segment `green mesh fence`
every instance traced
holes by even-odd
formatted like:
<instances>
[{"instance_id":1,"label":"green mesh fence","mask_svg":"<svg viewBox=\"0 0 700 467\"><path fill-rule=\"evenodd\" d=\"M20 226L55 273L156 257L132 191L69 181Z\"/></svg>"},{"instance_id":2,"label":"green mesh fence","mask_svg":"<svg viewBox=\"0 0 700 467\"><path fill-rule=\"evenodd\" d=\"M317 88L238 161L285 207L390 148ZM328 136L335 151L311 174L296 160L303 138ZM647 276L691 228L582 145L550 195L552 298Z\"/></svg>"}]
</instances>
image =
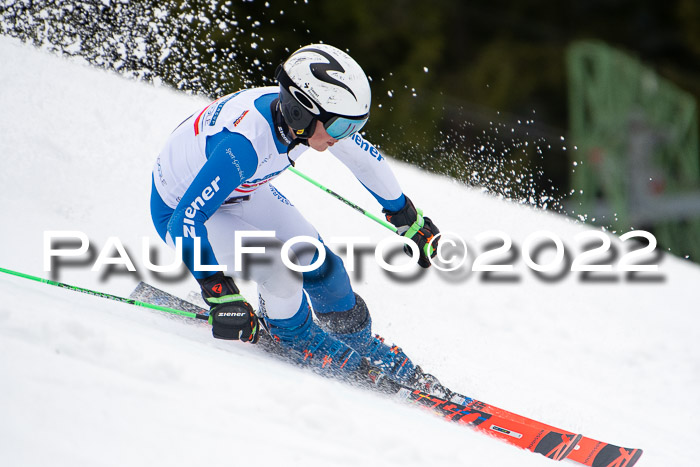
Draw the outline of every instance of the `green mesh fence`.
<instances>
[{"instance_id":1,"label":"green mesh fence","mask_svg":"<svg viewBox=\"0 0 700 467\"><path fill-rule=\"evenodd\" d=\"M575 169L571 181L573 194L570 209L588 221L609 226L618 231L644 228L653 231L662 245L678 255L690 255L696 261L700 261L700 176L697 105L693 97L656 73L637 59L602 43L586 41L573 43L567 51L571 140L579 150L570 152Z\"/></svg>"}]
</instances>

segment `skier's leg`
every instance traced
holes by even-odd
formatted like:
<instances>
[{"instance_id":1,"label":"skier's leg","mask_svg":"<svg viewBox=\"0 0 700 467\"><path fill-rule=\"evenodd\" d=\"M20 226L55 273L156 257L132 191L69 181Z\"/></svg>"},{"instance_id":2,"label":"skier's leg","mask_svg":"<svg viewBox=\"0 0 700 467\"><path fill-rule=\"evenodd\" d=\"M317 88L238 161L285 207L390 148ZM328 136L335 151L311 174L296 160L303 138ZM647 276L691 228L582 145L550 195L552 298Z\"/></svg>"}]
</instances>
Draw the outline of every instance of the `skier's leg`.
<instances>
[{"instance_id":1,"label":"skier's leg","mask_svg":"<svg viewBox=\"0 0 700 467\"><path fill-rule=\"evenodd\" d=\"M246 276L256 282L258 286L260 309L271 333L282 345L294 351L301 362L320 369L325 373L347 375L354 373L360 365L362 357L347 345L331 336L314 322L306 296L303 291L303 281L300 273L294 273L282 263L280 252L281 244L293 237L303 235L318 238L318 232L303 218L296 208L273 187L260 187L251 200L235 205L222 207L208 222L209 238L219 262L230 264L235 258L235 246L230 233L237 230L274 231L276 245L266 244L267 253L264 261L253 261L245 267ZM297 264L306 265L311 264L314 255L306 248L292 248Z\"/></svg>"},{"instance_id":2,"label":"skier's leg","mask_svg":"<svg viewBox=\"0 0 700 467\"><path fill-rule=\"evenodd\" d=\"M257 190L251 200L242 204L241 217L248 223L261 230L275 231L275 237L283 243L299 235L321 240L317 231L289 201L271 184ZM318 313L350 309L355 303L354 293L348 276L341 259L325 246L326 259L323 264L313 271L303 273L303 288L308 294L314 311ZM294 254L299 265L306 266L316 262L319 252L308 244L302 242L292 246L291 250Z\"/></svg>"},{"instance_id":3,"label":"skier's leg","mask_svg":"<svg viewBox=\"0 0 700 467\"><path fill-rule=\"evenodd\" d=\"M326 247L326 259L319 268L303 274L303 284L320 323L330 334L344 342L364 357L368 358L372 364L379 367L397 381L405 383L412 381L416 367L399 347L386 345L381 338L372 334L372 322L369 311L363 299L353 292L348 276L341 259Z\"/></svg>"},{"instance_id":4,"label":"skier's leg","mask_svg":"<svg viewBox=\"0 0 700 467\"><path fill-rule=\"evenodd\" d=\"M416 367L409 357L397 346L390 346L384 343L384 339L372 333L372 320L365 302L359 295L355 294L355 304L347 310L316 314L322 327L328 331L330 335L344 342L364 357L369 359L370 363L380 368L393 379L402 383L409 383L414 379Z\"/></svg>"},{"instance_id":5,"label":"skier's leg","mask_svg":"<svg viewBox=\"0 0 700 467\"><path fill-rule=\"evenodd\" d=\"M302 295L302 303L297 313L292 317L285 319L276 319L268 317L266 321L271 335L283 345L293 350L297 355L299 361L320 370L324 373L337 375L344 377L353 375L360 367L362 358L355 350L320 327L314 321L306 297Z\"/></svg>"},{"instance_id":6,"label":"skier's leg","mask_svg":"<svg viewBox=\"0 0 700 467\"><path fill-rule=\"evenodd\" d=\"M263 230L249 222L243 214L243 203L223 206L208 220L206 225L209 239L219 264L227 266L226 274L236 278L250 280L256 283L259 295L264 298L265 307L272 310L278 318L289 318L297 312L302 302L302 275L286 267L281 259L280 252L283 241L274 237L266 237L262 239L247 238L242 241L240 246L246 248L264 246L265 253L244 254L237 258L236 243L234 239L234 232L242 233L250 231L253 235ZM236 266L240 266L241 271L236 271ZM242 264L235 264L241 260Z\"/></svg>"},{"instance_id":7,"label":"skier's leg","mask_svg":"<svg viewBox=\"0 0 700 467\"><path fill-rule=\"evenodd\" d=\"M269 271L263 268L247 269L252 279L258 283L260 307L272 334L283 344L300 353L300 358L308 363L319 362L324 369L344 371L351 370L359 366L359 354L370 359L398 381L408 382L414 374L414 365L399 348L388 346L372 335L369 312L363 300L353 292L348 275L341 259L325 246L326 259L323 264L313 271L303 273L302 280L290 281L279 269L290 270L282 264L277 251ZM281 243L297 236L319 237L317 231L285 197L272 186L268 185L257 190L251 200L234 206L240 225L245 224L247 231L252 229L275 231L275 238ZM300 265L305 266L315 262L319 253L303 244L298 244L291 249ZM309 307L302 289L302 284L321 324L321 328L313 322ZM233 241L220 248L230 250L227 256L233 256ZM219 243L210 234L210 242L216 247ZM349 345L355 352L347 353ZM219 251L214 249L218 259ZM216 229L227 231L231 229Z\"/></svg>"}]
</instances>

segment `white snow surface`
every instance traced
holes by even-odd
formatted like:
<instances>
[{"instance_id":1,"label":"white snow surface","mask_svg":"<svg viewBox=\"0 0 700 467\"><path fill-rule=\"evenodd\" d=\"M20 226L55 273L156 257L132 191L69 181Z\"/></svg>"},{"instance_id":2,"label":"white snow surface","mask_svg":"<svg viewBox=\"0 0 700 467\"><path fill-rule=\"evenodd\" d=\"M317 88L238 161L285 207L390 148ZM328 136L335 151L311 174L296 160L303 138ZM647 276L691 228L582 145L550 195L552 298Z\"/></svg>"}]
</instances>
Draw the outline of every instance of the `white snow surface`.
<instances>
[{"instance_id":1,"label":"white snow surface","mask_svg":"<svg viewBox=\"0 0 700 467\"><path fill-rule=\"evenodd\" d=\"M410 407L271 360L247 344L214 340L205 324L2 274L0 276L0 466L378 465L383 466L546 466L552 462ZM352 275L354 286L371 308L375 330L402 347L412 358L447 384L469 395L520 414L599 439L645 450L639 466L698 466L692 446L700 431L700 339L697 290L700 267L668 255L661 255L656 280L632 281L622 272L608 273L608 280L584 281L579 273L569 272L550 282L536 276L519 255L527 236L542 229L553 232L576 254L574 236L591 228L550 213L500 199L392 160L403 189L443 230L457 233L469 242L470 259L462 272L440 273L434 269L399 281L379 268L371 255L364 255ZM198 286L190 277L169 282L145 269L141 256L142 237L150 238L164 261L173 255L160 242L149 218L150 176L156 153L174 127L208 101L127 79L0 37L0 131L2 227L0 231L0 266L126 297L140 278L184 298ZM289 172L274 183L314 223L325 238L362 234L376 242L392 234ZM115 236L124 244L139 273L91 271L92 261L58 268L57 276L43 270L44 230L81 231L87 233L96 254ZM469 272L469 265L482 246L475 237L490 230L504 231L518 247L512 281L486 280L484 273ZM297 167L377 214L380 206L332 155L308 151ZM252 300L256 296L254 284L242 282L243 292ZM630 246L613 239L621 255Z\"/></svg>"}]
</instances>

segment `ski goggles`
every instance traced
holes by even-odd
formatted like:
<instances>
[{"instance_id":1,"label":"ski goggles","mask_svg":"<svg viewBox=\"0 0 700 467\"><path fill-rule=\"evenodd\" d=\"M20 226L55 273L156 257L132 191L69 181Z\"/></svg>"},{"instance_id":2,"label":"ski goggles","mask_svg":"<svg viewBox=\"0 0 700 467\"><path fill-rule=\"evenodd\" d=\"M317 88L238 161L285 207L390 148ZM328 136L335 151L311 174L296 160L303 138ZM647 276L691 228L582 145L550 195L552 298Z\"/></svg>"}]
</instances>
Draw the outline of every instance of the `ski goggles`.
<instances>
[{"instance_id":1,"label":"ski goggles","mask_svg":"<svg viewBox=\"0 0 700 467\"><path fill-rule=\"evenodd\" d=\"M367 114L363 116L351 118L349 117L334 116L323 123L325 129L329 136L335 139L340 140L348 137L360 130L366 123L369 117Z\"/></svg>"}]
</instances>

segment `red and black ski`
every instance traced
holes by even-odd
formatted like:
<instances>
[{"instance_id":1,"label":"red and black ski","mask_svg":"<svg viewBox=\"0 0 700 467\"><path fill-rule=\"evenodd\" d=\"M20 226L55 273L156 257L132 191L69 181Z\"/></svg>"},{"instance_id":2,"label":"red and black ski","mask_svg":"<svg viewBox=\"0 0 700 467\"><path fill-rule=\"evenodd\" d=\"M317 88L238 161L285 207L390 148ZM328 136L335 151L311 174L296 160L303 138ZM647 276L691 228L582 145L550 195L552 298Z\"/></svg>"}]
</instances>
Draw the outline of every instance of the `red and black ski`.
<instances>
[{"instance_id":1,"label":"red and black ski","mask_svg":"<svg viewBox=\"0 0 700 467\"><path fill-rule=\"evenodd\" d=\"M642 449L625 448L613 444L607 443L590 438L582 437L578 442L576 447L570 453L567 458L574 461L590 467L626 467L633 466L639 459L643 453Z\"/></svg>"},{"instance_id":2,"label":"red and black ski","mask_svg":"<svg viewBox=\"0 0 700 467\"><path fill-rule=\"evenodd\" d=\"M562 460L567 458L583 437L579 434L560 430L532 420L524 423L490 411L488 405L475 400L466 405L461 404L386 380L379 389L394 393L395 397L415 406L423 407L449 421L459 424L467 425L476 430L526 450L541 454L553 460Z\"/></svg>"},{"instance_id":3,"label":"red and black ski","mask_svg":"<svg viewBox=\"0 0 700 467\"><path fill-rule=\"evenodd\" d=\"M637 462L643 453L642 449L627 448L581 436L567 454L566 459L591 467L631 467ZM450 399L467 407L478 407L487 412L512 421L526 425L538 426L544 429L548 429L554 432L568 433L568 432L497 407L459 394L454 393Z\"/></svg>"}]
</instances>

